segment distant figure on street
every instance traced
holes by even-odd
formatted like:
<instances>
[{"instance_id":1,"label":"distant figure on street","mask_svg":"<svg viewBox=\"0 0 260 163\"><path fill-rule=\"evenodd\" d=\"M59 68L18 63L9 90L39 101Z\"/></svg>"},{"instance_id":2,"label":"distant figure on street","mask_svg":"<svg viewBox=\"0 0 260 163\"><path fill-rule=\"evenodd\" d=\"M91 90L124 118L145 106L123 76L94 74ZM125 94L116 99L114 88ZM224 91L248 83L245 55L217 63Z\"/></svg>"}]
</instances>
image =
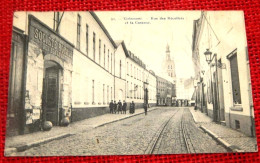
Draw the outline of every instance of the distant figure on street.
<instances>
[{"instance_id":1,"label":"distant figure on street","mask_svg":"<svg viewBox=\"0 0 260 163\"><path fill-rule=\"evenodd\" d=\"M117 105L115 100L113 106L114 107L113 110L116 115L117 108Z\"/></svg>"},{"instance_id":2,"label":"distant figure on street","mask_svg":"<svg viewBox=\"0 0 260 163\"><path fill-rule=\"evenodd\" d=\"M147 112L148 104L144 103L144 107L145 115L147 115Z\"/></svg>"},{"instance_id":3,"label":"distant figure on street","mask_svg":"<svg viewBox=\"0 0 260 163\"><path fill-rule=\"evenodd\" d=\"M112 113L113 115L113 108L114 108L113 104L113 100L112 99L109 105L111 115Z\"/></svg>"},{"instance_id":4,"label":"distant figure on street","mask_svg":"<svg viewBox=\"0 0 260 163\"><path fill-rule=\"evenodd\" d=\"M133 100L132 103L130 105L130 114L133 114L135 111L135 105Z\"/></svg>"},{"instance_id":5,"label":"distant figure on street","mask_svg":"<svg viewBox=\"0 0 260 163\"><path fill-rule=\"evenodd\" d=\"M126 114L126 110L127 104L125 101L124 99L122 109L124 114Z\"/></svg>"},{"instance_id":6,"label":"distant figure on street","mask_svg":"<svg viewBox=\"0 0 260 163\"><path fill-rule=\"evenodd\" d=\"M120 100L119 99L118 106L118 115L120 111L122 115L122 104Z\"/></svg>"}]
</instances>

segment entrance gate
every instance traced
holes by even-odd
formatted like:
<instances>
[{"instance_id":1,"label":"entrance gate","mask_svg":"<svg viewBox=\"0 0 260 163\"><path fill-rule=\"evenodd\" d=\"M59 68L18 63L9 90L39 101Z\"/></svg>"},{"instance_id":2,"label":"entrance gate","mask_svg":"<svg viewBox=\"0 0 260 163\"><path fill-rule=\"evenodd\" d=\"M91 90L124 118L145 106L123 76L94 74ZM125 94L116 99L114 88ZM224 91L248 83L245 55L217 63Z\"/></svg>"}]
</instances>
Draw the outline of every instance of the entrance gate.
<instances>
[{"instance_id":1,"label":"entrance gate","mask_svg":"<svg viewBox=\"0 0 260 163\"><path fill-rule=\"evenodd\" d=\"M51 121L53 125L58 125L59 123L59 111L58 107L59 95L59 68L56 66L52 67L46 68L45 73L44 85L43 94L44 92L43 99L43 119L47 121Z\"/></svg>"}]
</instances>

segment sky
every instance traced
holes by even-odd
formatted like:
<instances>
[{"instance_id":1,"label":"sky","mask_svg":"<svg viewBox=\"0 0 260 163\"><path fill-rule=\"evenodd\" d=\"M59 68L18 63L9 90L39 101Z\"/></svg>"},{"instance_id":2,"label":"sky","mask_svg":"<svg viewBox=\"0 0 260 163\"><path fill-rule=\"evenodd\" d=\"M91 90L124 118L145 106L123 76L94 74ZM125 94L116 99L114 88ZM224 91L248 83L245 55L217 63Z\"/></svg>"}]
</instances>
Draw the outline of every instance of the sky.
<instances>
[{"instance_id":1,"label":"sky","mask_svg":"<svg viewBox=\"0 0 260 163\"><path fill-rule=\"evenodd\" d=\"M192 52L191 48L192 42L193 20L199 19L201 12L199 11L128 11L126 12L118 11L95 12L106 28L114 41L119 40L124 40L127 49L129 50L137 56L147 65L147 69L151 69L157 74L162 73L162 63L166 56L166 47L168 43L170 47L171 57L175 61L176 73L177 78L187 78L194 76L194 72L192 62Z\"/></svg>"}]
</instances>

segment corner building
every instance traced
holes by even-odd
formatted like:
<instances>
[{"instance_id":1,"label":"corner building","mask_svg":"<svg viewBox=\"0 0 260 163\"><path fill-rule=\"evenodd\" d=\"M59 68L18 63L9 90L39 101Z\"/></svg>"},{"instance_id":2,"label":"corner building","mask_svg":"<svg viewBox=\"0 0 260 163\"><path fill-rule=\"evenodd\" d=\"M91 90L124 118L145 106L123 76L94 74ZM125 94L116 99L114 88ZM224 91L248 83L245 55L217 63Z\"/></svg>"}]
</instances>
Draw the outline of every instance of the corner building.
<instances>
[{"instance_id":1,"label":"corner building","mask_svg":"<svg viewBox=\"0 0 260 163\"><path fill-rule=\"evenodd\" d=\"M147 98L151 107L155 104L156 80L154 73L145 69L145 65L136 57L128 52L123 41L114 42L105 27L94 12L45 12L44 14L39 12L14 12L12 42L9 88L7 122L7 136L30 133L41 130L41 124L45 121L51 121L54 126L61 126L61 120L65 118L69 118L71 122L77 121L107 113L109 112L109 102L112 100L121 101L126 100L129 104L132 100L137 104L136 108L143 107L144 98ZM132 67L130 76L130 63ZM148 91L143 91L147 88Z\"/></svg>"},{"instance_id":2,"label":"corner building","mask_svg":"<svg viewBox=\"0 0 260 163\"><path fill-rule=\"evenodd\" d=\"M116 45L103 25L94 12L47 12L43 14L38 12L15 12L14 14L11 59L12 64L10 70L9 96L7 122L7 135L14 135L28 133L40 130L40 124L44 121L51 121L53 125L60 125L61 120L65 117L69 117L72 122L99 115L107 112L109 101L115 98L115 84L114 80L115 70L115 51Z\"/></svg>"}]
</instances>

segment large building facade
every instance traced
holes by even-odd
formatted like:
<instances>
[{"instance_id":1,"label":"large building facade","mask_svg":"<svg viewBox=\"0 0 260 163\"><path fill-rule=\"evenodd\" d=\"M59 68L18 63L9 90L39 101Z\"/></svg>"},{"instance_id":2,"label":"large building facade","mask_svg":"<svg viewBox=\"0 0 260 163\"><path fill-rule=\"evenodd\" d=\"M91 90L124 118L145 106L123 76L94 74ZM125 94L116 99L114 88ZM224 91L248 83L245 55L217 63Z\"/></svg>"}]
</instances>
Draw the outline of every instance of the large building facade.
<instances>
[{"instance_id":1,"label":"large building facade","mask_svg":"<svg viewBox=\"0 0 260 163\"><path fill-rule=\"evenodd\" d=\"M35 12L14 12L11 58L9 91L7 124L7 135L14 135L28 133L40 130L42 122L47 121L51 121L53 125L61 125L61 120L67 117L72 122L107 113L110 100L120 101L126 100L129 104L133 100L136 104L136 108L142 107L145 99L152 107L156 102L156 78L153 72L147 70L144 63L130 52L127 49L123 41L114 41L102 23L94 12L47 12L43 14Z\"/></svg>"},{"instance_id":2,"label":"large building facade","mask_svg":"<svg viewBox=\"0 0 260 163\"><path fill-rule=\"evenodd\" d=\"M254 117L249 66L249 62L248 58L246 36L243 12L233 11L229 11L227 12L202 12L201 16L199 20L194 21L193 46L193 58L196 75L196 79L194 83L196 83L196 100L198 109L214 119L214 121L222 123L230 127L241 131L248 135L254 136ZM206 63L205 52L209 54L212 52L211 61L207 62Z\"/></svg>"}]
</instances>

